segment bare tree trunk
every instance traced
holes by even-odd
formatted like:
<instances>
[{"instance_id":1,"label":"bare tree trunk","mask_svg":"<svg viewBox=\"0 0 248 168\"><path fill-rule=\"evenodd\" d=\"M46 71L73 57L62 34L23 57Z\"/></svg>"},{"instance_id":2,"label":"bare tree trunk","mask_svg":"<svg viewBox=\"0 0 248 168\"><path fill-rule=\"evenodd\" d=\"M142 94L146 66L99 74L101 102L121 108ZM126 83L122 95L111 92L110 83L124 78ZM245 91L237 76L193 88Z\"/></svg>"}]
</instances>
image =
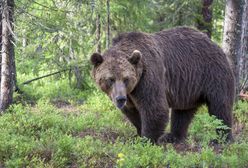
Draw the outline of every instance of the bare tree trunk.
<instances>
[{"instance_id":1,"label":"bare tree trunk","mask_svg":"<svg viewBox=\"0 0 248 168\"><path fill-rule=\"evenodd\" d=\"M101 27L100 14L97 15L96 26L96 37L97 47L96 52L101 53L101 39L100 41L101 35Z\"/></svg>"},{"instance_id":2,"label":"bare tree trunk","mask_svg":"<svg viewBox=\"0 0 248 168\"><path fill-rule=\"evenodd\" d=\"M2 19L3 5L3 1L0 1L0 66L1 64L1 60L2 58L1 59L2 53ZM1 71L1 65L0 67L0 73ZM0 82L1 80L1 74L0 76Z\"/></svg>"},{"instance_id":3,"label":"bare tree trunk","mask_svg":"<svg viewBox=\"0 0 248 168\"><path fill-rule=\"evenodd\" d=\"M241 55L240 60L240 80L241 86L240 90L243 92L248 91L248 0L244 0L243 5L242 25L241 34L241 46L240 50Z\"/></svg>"},{"instance_id":4,"label":"bare tree trunk","mask_svg":"<svg viewBox=\"0 0 248 168\"><path fill-rule=\"evenodd\" d=\"M10 11L12 11L11 6L9 6L9 4L13 4L13 0L3 0L3 4L2 23L2 64L1 71L1 85L0 104L0 112L2 112L6 110L12 102L13 96L13 77L12 72L13 68L12 67L13 65L11 64L13 60L12 56L14 56L10 54L14 54L12 52L13 45L11 42L13 34L12 35L11 24L10 18L11 20L12 16L10 15L14 14Z\"/></svg>"},{"instance_id":5,"label":"bare tree trunk","mask_svg":"<svg viewBox=\"0 0 248 168\"><path fill-rule=\"evenodd\" d=\"M107 0L107 29L106 44L106 48L108 49L110 45L110 0Z\"/></svg>"},{"instance_id":6,"label":"bare tree trunk","mask_svg":"<svg viewBox=\"0 0 248 168\"><path fill-rule=\"evenodd\" d=\"M23 36L22 39L22 52L24 53L27 46L27 39L26 32L25 29L22 35Z\"/></svg>"},{"instance_id":7,"label":"bare tree trunk","mask_svg":"<svg viewBox=\"0 0 248 168\"><path fill-rule=\"evenodd\" d=\"M72 65L72 68L71 69L73 70L76 80L76 88L81 89L83 88L83 78L82 73L78 65ZM74 49L72 47L72 43L70 39L70 44L69 53L70 61L73 60L77 59L75 57Z\"/></svg>"},{"instance_id":8,"label":"bare tree trunk","mask_svg":"<svg viewBox=\"0 0 248 168\"><path fill-rule=\"evenodd\" d=\"M178 13L178 19L177 26L182 26L183 24L183 13L181 9Z\"/></svg>"},{"instance_id":9,"label":"bare tree trunk","mask_svg":"<svg viewBox=\"0 0 248 168\"><path fill-rule=\"evenodd\" d=\"M197 28L207 34L208 37L211 38L212 28L212 11L211 6L213 2L213 0L202 0L202 6L201 11L200 13L201 17L197 17Z\"/></svg>"},{"instance_id":10,"label":"bare tree trunk","mask_svg":"<svg viewBox=\"0 0 248 168\"><path fill-rule=\"evenodd\" d=\"M11 72L13 83L12 82L13 88L13 89L19 91L19 88L17 86L16 67L15 60L15 55L14 46L13 44L15 43L14 34L14 23L13 25L14 21L14 0L8 0L7 3L9 10L9 21L11 22L9 22L11 29L10 28L11 33L10 40L10 52L9 50L11 57L10 56L11 66L12 64L11 68Z\"/></svg>"},{"instance_id":11,"label":"bare tree trunk","mask_svg":"<svg viewBox=\"0 0 248 168\"><path fill-rule=\"evenodd\" d=\"M240 53L241 39L240 41L241 34L241 30L242 10L242 4L241 0L227 0L226 3L225 15L224 28L223 42L222 47L230 62L236 79L236 95L238 95L240 91L239 88L239 67Z\"/></svg>"},{"instance_id":12,"label":"bare tree trunk","mask_svg":"<svg viewBox=\"0 0 248 168\"><path fill-rule=\"evenodd\" d=\"M83 89L84 88L83 85L83 79L82 72L77 64L76 66L75 64L74 68L74 72L76 79L76 88L79 89Z\"/></svg>"},{"instance_id":13,"label":"bare tree trunk","mask_svg":"<svg viewBox=\"0 0 248 168\"><path fill-rule=\"evenodd\" d=\"M25 34L24 37L22 39L22 47L25 49L27 45L27 40Z\"/></svg>"}]
</instances>

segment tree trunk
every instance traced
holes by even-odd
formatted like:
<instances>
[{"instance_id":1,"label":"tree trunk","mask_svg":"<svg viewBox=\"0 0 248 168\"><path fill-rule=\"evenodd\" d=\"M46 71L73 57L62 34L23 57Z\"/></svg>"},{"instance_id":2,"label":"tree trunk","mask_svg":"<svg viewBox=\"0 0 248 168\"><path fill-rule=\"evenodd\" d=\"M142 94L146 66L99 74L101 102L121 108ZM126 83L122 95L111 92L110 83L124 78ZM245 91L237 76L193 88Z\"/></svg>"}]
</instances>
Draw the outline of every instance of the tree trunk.
<instances>
[{"instance_id":1,"label":"tree trunk","mask_svg":"<svg viewBox=\"0 0 248 168\"><path fill-rule=\"evenodd\" d=\"M177 26L183 26L183 13L181 9L178 13L178 19Z\"/></svg>"},{"instance_id":2,"label":"tree trunk","mask_svg":"<svg viewBox=\"0 0 248 168\"><path fill-rule=\"evenodd\" d=\"M11 30L12 24L10 20L13 17L11 16L13 13L10 4L14 4L13 0L3 0L3 4L2 23L2 54L1 75L1 84L0 105L0 112L2 112L6 110L12 102L13 96L13 77L12 73L13 69L12 65L13 61L13 51L13 44L11 41L13 37L13 31Z\"/></svg>"},{"instance_id":3,"label":"tree trunk","mask_svg":"<svg viewBox=\"0 0 248 168\"><path fill-rule=\"evenodd\" d=\"M241 0L227 0L226 3L225 16L224 25L224 29L223 42L222 47L230 62L234 73L236 81L236 95L238 95L240 91L239 88L239 67L241 40L240 41L241 34L241 30L242 10L242 4Z\"/></svg>"},{"instance_id":4,"label":"tree trunk","mask_svg":"<svg viewBox=\"0 0 248 168\"><path fill-rule=\"evenodd\" d=\"M71 68L74 73L76 80L76 88L81 89L83 89L83 77L82 72L77 64L76 65L72 65L72 67ZM76 60L75 53L74 54L74 49L72 47L72 41L70 40L69 55L70 61L72 60ZM71 81L70 82L71 84Z\"/></svg>"},{"instance_id":5,"label":"tree trunk","mask_svg":"<svg viewBox=\"0 0 248 168\"><path fill-rule=\"evenodd\" d=\"M82 71L81 71L79 66L77 65L75 65L74 68L74 72L76 79L76 88L79 89L83 89L84 88L83 84L83 80Z\"/></svg>"},{"instance_id":6,"label":"tree trunk","mask_svg":"<svg viewBox=\"0 0 248 168\"><path fill-rule=\"evenodd\" d=\"M202 6L200 14L200 17L197 17L197 28L203 32L206 33L209 38L211 38L212 28L212 11L211 6L213 2L213 0L202 0Z\"/></svg>"},{"instance_id":7,"label":"tree trunk","mask_svg":"<svg viewBox=\"0 0 248 168\"><path fill-rule=\"evenodd\" d=\"M110 2L109 1L111 0L107 0L107 29L106 44L106 48L109 49L110 43Z\"/></svg>"},{"instance_id":8,"label":"tree trunk","mask_svg":"<svg viewBox=\"0 0 248 168\"><path fill-rule=\"evenodd\" d=\"M22 39L22 46L24 50L27 46L27 40L25 34Z\"/></svg>"},{"instance_id":9,"label":"tree trunk","mask_svg":"<svg viewBox=\"0 0 248 168\"><path fill-rule=\"evenodd\" d=\"M0 1L0 65L1 65L1 61L2 57L1 59L2 53L1 55L2 47L2 17L3 7L3 3L4 2ZM0 82L1 80L1 74L0 76ZM1 66L0 67L0 73L1 71Z\"/></svg>"},{"instance_id":10,"label":"tree trunk","mask_svg":"<svg viewBox=\"0 0 248 168\"><path fill-rule=\"evenodd\" d=\"M245 90L246 92L246 87L248 90L248 0L244 0L243 5L242 25L241 30L241 46L240 50L241 55L240 60L240 80L241 86L240 90L244 92Z\"/></svg>"},{"instance_id":11,"label":"tree trunk","mask_svg":"<svg viewBox=\"0 0 248 168\"><path fill-rule=\"evenodd\" d=\"M19 91L18 87L17 86L16 68L15 59L15 55L14 46L13 44L15 43L14 34L14 23L13 25L14 21L14 0L8 0L7 3L9 10L9 21L11 29L10 30L11 36L9 36L10 38L10 44L11 42L10 47L11 45L10 50L10 52L9 50L11 57L10 56L11 66L12 64L11 68L11 72L13 83L12 82L13 88L14 90L18 90Z\"/></svg>"},{"instance_id":12,"label":"tree trunk","mask_svg":"<svg viewBox=\"0 0 248 168\"><path fill-rule=\"evenodd\" d=\"M100 42L101 34L101 27L100 14L97 15L96 26L96 39L97 47L96 52L101 53L101 40Z\"/></svg>"}]
</instances>

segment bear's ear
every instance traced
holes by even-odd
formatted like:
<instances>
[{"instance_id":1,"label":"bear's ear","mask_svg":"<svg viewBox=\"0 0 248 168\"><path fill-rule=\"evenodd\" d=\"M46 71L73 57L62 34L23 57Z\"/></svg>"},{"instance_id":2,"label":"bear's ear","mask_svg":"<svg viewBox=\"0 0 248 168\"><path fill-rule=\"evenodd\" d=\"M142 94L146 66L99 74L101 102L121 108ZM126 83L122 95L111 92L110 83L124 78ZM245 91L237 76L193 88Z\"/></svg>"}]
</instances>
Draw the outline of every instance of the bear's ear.
<instances>
[{"instance_id":1,"label":"bear's ear","mask_svg":"<svg viewBox=\"0 0 248 168\"><path fill-rule=\"evenodd\" d=\"M131 64L136 65L138 64L142 57L142 55L140 51L138 50L134 50L133 53L132 53L130 58L128 59Z\"/></svg>"},{"instance_id":2,"label":"bear's ear","mask_svg":"<svg viewBox=\"0 0 248 168\"><path fill-rule=\"evenodd\" d=\"M96 66L100 65L103 61L103 58L101 54L97 53L93 53L91 56L91 60L90 58L92 64L95 66Z\"/></svg>"}]
</instances>

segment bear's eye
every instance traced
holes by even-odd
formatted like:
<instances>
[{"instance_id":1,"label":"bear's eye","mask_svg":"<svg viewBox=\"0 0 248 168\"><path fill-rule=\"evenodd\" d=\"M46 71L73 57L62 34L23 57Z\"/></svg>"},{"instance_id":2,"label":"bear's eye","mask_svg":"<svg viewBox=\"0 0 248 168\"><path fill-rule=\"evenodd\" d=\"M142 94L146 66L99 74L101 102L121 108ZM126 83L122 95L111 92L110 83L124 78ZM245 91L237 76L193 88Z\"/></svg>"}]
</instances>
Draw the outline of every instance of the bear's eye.
<instances>
[{"instance_id":1,"label":"bear's eye","mask_svg":"<svg viewBox=\"0 0 248 168\"><path fill-rule=\"evenodd\" d=\"M129 81L129 79L128 78L124 78L124 81L123 81L126 86L128 85Z\"/></svg>"},{"instance_id":2,"label":"bear's eye","mask_svg":"<svg viewBox=\"0 0 248 168\"><path fill-rule=\"evenodd\" d=\"M115 79L113 78L108 78L106 81L106 82L108 86L112 86L115 81Z\"/></svg>"}]
</instances>

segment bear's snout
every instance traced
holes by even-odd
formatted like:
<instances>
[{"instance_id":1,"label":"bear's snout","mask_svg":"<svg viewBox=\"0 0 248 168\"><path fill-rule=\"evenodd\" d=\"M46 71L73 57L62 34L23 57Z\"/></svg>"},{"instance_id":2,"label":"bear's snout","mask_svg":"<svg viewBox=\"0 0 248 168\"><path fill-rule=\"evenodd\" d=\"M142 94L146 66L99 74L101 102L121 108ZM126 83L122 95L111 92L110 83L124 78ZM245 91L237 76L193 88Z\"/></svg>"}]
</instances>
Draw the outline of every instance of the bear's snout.
<instances>
[{"instance_id":1,"label":"bear's snout","mask_svg":"<svg viewBox=\"0 0 248 168\"><path fill-rule=\"evenodd\" d=\"M123 108L126 103L127 99L126 96L117 96L116 99L117 106L119 109Z\"/></svg>"},{"instance_id":2,"label":"bear's snout","mask_svg":"<svg viewBox=\"0 0 248 168\"><path fill-rule=\"evenodd\" d=\"M117 80L119 81L117 81L113 84L113 88L111 94L111 98L115 105L120 109L122 109L125 105L127 101L127 95L126 88L125 84L121 81Z\"/></svg>"}]
</instances>

